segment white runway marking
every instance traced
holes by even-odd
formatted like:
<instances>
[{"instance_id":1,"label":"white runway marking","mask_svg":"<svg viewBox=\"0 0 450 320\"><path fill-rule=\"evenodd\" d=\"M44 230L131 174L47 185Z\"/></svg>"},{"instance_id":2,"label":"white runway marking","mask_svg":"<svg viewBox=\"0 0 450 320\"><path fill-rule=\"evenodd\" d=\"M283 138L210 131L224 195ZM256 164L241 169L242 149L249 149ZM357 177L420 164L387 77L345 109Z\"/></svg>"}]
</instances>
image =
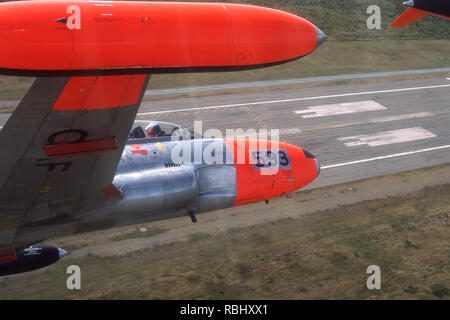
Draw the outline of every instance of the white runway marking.
<instances>
[{"instance_id":1,"label":"white runway marking","mask_svg":"<svg viewBox=\"0 0 450 320\"><path fill-rule=\"evenodd\" d=\"M294 111L295 114L302 114L302 118L309 118L329 116L334 115L349 114L363 112L382 110L386 109L385 107L376 102L372 100L362 101L354 102L333 104L316 106L309 107L303 110Z\"/></svg>"},{"instance_id":2,"label":"white runway marking","mask_svg":"<svg viewBox=\"0 0 450 320\"><path fill-rule=\"evenodd\" d=\"M388 122L393 121L406 120L418 118L429 117L434 116L434 114L430 112L421 112L419 113L407 114L395 116L384 117L372 119L370 121L375 123L382 122Z\"/></svg>"},{"instance_id":3,"label":"white runway marking","mask_svg":"<svg viewBox=\"0 0 450 320\"><path fill-rule=\"evenodd\" d=\"M279 131L279 135L289 135L302 133L302 131L300 129L296 128L289 128L287 129L280 129Z\"/></svg>"},{"instance_id":4,"label":"white runway marking","mask_svg":"<svg viewBox=\"0 0 450 320\"><path fill-rule=\"evenodd\" d=\"M323 166L321 166L321 170L345 166L376 161L380 160L400 157L427 152L435 151L438 150L449 149L450 145L443 145L445 146L441 146L423 149L412 151L394 154L383 156L366 159L359 160L348 162L331 165Z\"/></svg>"},{"instance_id":5,"label":"white runway marking","mask_svg":"<svg viewBox=\"0 0 450 320\"><path fill-rule=\"evenodd\" d=\"M224 108L229 108L247 106L251 106L289 102L304 101L324 99L333 98L375 94L386 93L403 92L420 90L441 88L450 87L450 83L449 85L440 85L419 87L401 88L385 90L372 91L340 94L309 97L279 100L272 100L255 102L251 102L234 104L222 105L199 107L180 109L176 109L163 111L159 111L139 113L138 116L180 112L204 110Z\"/></svg>"},{"instance_id":6,"label":"white runway marking","mask_svg":"<svg viewBox=\"0 0 450 320\"><path fill-rule=\"evenodd\" d=\"M405 142L430 138L436 137L437 136L421 127L414 127L412 128L394 130L381 132L373 135L362 135L340 138L338 138L339 141L344 142L347 147L351 147L363 145L367 144L371 147ZM346 142L343 141L355 140L354 141Z\"/></svg>"}]
</instances>

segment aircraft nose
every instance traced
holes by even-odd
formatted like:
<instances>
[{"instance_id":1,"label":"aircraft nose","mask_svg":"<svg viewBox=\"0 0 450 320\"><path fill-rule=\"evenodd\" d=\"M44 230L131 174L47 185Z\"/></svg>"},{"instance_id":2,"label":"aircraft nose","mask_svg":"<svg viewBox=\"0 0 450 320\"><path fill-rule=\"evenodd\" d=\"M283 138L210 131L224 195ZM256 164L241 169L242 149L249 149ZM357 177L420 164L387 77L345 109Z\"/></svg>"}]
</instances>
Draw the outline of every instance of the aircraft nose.
<instances>
[{"instance_id":1,"label":"aircraft nose","mask_svg":"<svg viewBox=\"0 0 450 320\"><path fill-rule=\"evenodd\" d=\"M316 49L323 43L328 39L328 37L321 29L316 26L315 27L317 35Z\"/></svg>"},{"instance_id":2,"label":"aircraft nose","mask_svg":"<svg viewBox=\"0 0 450 320\"><path fill-rule=\"evenodd\" d=\"M319 176L320 172L320 164L318 160L314 155L307 151L303 149L303 153L304 153L306 158L309 158L314 159L316 168L317 176Z\"/></svg>"}]
</instances>

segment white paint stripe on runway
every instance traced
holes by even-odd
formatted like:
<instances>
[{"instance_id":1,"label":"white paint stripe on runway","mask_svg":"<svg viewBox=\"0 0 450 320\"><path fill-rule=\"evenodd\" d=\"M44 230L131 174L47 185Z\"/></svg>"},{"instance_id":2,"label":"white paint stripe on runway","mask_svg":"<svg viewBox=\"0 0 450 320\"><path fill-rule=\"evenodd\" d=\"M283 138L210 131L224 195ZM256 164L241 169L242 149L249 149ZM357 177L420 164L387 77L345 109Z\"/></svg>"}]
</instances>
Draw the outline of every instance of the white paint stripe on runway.
<instances>
[{"instance_id":1,"label":"white paint stripe on runway","mask_svg":"<svg viewBox=\"0 0 450 320\"><path fill-rule=\"evenodd\" d=\"M393 116L383 117L372 119L370 121L375 123L384 122L389 122L393 121L406 120L418 118L430 117L436 115L430 112L421 112L419 113L408 114Z\"/></svg>"},{"instance_id":2,"label":"white paint stripe on runway","mask_svg":"<svg viewBox=\"0 0 450 320\"><path fill-rule=\"evenodd\" d=\"M353 102L333 104L314 106L309 107L303 110L294 111L295 114L303 114L301 118L311 118L328 116L335 115L348 114L364 112L381 110L385 110L386 108L380 104L372 100Z\"/></svg>"},{"instance_id":3,"label":"white paint stripe on runway","mask_svg":"<svg viewBox=\"0 0 450 320\"><path fill-rule=\"evenodd\" d=\"M446 149L450 149L450 145L443 145L445 146L441 146L423 149L412 151L394 154L365 159L348 162L331 165L323 166L321 166L321 170L329 169L339 167L348 166L356 164L371 162L381 160L394 158L406 156L416 154L434 151Z\"/></svg>"},{"instance_id":4,"label":"white paint stripe on runway","mask_svg":"<svg viewBox=\"0 0 450 320\"><path fill-rule=\"evenodd\" d=\"M279 131L279 135L289 135L302 133L302 130L301 130L297 128L289 128L287 129L280 129Z\"/></svg>"},{"instance_id":5,"label":"white paint stripe on runway","mask_svg":"<svg viewBox=\"0 0 450 320\"><path fill-rule=\"evenodd\" d=\"M360 146L365 144L373 147L392 144L412 141L426 139L436 137L436 135L425 129L421 127L414 127L405 129L393 130L380 132L373 135L362 135L346 137L336 139L342 142L348 147ZM349 142L344 142L344 141L354 140Z\"/></svg>"},{"instance_id":6,"label":"white paint stripe on runway","mask_svg":"<svg viewBox=\"0 0 450 320\"><path fill-rule=\"evenodd\" d=\"M220 105L213 106L199 107L180 109L175 109L163 111L159 111L139 113L138 116L180 112L193 111L214 109L225 108L229 108L245 106L251 106L289 102L304 101L324 99L333 98L375 94L386 93L403 92L420 90L441 88L450 87L450 83L449 85L439 85L419 87L401 88L384 90L361 92L330 95L289 99L277 100L271 100L255 102L240 103L236 104Z\"/></svg>"}]
</instances>

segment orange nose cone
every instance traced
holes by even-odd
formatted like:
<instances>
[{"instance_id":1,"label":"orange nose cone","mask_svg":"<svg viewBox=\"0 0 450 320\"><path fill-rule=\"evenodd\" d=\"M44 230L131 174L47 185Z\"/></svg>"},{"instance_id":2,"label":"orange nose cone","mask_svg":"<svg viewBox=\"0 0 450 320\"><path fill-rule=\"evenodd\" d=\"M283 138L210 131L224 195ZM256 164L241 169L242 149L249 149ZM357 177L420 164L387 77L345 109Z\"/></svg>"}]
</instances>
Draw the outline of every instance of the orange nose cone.
<instances>
[{"instance_id":1,"label":"orange nose cone","mask_svg":"<svg viewBox=\"0 0 450 320\"><path fill-rule=\"evenodd\" d=\"M234 157L234 161L236 169L236 199L234 206L260 201L266 200L288 194L301 188L313 181L318 176L320 169L319 163L313 155L299 147L282 142L267 141L263 140L241 139L225 139Z\"/></svg>"},{"instance_id":2,"label":"orange nose cone","mask_svg":"<svg viewBox=\"0 0 450 320\"><path fill-rule=\"evenodd\" d=\"M287 193L295 191L307 185L317 178L320 172L320 166L319 162L316 157L307 151L298 147L290 145L289 152L292 158L291 160L293 168L294 184L288 189Z\"/></svg>"},{"instance_id":3,"label":"orange nose cone","mask_svg":"<svg viewBox=\"0 0 450 320\"><path fill-rule=\"evenodd\" d=\"M305 161L307 161L308 165L312 167L311 172L312 170L315 174L313 180L320 175L320 164L317 158L309 152L303 149L302 150L305 157ZM315 160L314 161L314 163L312 163L311 159Z\"/></svg>"}]
</instances>

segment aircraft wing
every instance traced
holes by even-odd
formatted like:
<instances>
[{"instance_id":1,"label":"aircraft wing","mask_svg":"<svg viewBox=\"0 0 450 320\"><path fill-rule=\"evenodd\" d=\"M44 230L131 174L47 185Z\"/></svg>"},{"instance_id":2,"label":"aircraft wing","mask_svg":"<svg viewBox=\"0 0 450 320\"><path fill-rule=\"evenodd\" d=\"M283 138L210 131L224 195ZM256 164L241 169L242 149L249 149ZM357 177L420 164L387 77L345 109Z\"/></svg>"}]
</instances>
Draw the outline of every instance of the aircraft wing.
<instances>
[{"instance_id":1,"label":"aircraft wing","mask_svg":"<svg viewBox=\"0 0 450 320\"><path fill-rule=\"evenodd\" d=\"M413 8L409 8L401 14L395 21L391 23L390 27L403 27L409 24L426 16L430 13L429 12L418 9Z\"/></svg>"},{"instance_id":2,"label":"aircraft wing","mask_svg":"<svg viewBox=\"0 0 450 320\"><path fill-rule=\"evenodd\" d=\"M46 234L39 234L41 225L49 226L61 221L75 220L82 210L100 205L119 191L111 185L122 153L149 79L149 75L120 75L118 76L99 76L52 78L37 78L32 86L0 132L0 263L8 260L14 249L22 248L50 236L47 229Z\"/></svg>"}]
</instances>

